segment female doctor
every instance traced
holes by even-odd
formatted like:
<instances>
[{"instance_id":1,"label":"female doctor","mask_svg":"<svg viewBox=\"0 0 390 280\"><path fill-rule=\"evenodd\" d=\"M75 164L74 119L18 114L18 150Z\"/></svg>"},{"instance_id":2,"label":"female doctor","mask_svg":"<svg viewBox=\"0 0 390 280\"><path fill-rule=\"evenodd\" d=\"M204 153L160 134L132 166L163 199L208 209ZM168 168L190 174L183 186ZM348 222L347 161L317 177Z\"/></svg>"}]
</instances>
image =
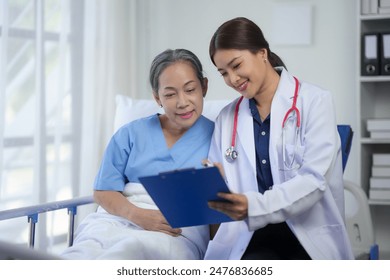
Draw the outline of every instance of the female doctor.
<instances>
[{"instance_id":1,"label":"female doctor","mask_svg":"<svg viewBox=\"0 0 390 280\"><path fill-rule=\"evenodd\" d=\"M329 92L291 75L283 66L283 62L272 52L259 27L247 18L235 18L221 25L211 39L209 51L211 59L224 79L225 83L240 93L241 97L225 107L217 119L208 159L222 166L227 183L232 193L221 193L220 196L230 202L209 202L210 207L226 214L237 221L221 224L206 252L205 259L354 259L344 222L344 205L342 163L339 137L336 123L332 97Z\"/></svg>"}]
</instances>

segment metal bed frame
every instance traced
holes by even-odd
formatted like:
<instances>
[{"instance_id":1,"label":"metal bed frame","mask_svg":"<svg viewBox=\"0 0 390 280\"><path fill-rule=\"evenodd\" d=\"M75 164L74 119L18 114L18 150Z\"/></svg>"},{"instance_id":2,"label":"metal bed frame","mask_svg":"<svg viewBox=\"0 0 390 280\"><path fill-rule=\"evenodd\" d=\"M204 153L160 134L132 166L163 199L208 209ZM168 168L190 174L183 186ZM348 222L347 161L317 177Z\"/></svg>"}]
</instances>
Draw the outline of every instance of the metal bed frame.
<instances>
[{"instance_id":1,"label":"metal bed frame","mask_svg":"<svg viewBox=\"0 0 390 280\"><path fill-rule=\"evenodd\" d=\"M93 196L85 196L81 197L72 199L53 202L45 203L37 205L12 209L8 210L0 211L0 221L9 219L22 217L26 216L29 224L29 247L34 249L35 239L35 228L38 221L39 214L57 210L67 208L69 217L68 236L68 246L73 246L75 216L77 213L77 208L82 205L90 204L94 203Z\"/></svg>"}]
</instances>

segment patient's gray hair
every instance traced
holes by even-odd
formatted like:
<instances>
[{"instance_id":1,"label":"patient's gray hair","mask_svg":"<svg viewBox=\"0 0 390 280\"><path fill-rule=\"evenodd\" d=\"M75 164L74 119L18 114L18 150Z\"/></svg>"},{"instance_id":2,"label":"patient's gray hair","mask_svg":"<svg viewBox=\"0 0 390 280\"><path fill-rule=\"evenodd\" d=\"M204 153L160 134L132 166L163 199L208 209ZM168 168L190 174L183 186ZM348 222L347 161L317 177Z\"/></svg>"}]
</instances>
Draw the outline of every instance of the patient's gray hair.
<instances>
[{"instance_id":1,"label":"patient's gray hair","mask_svg":"<svg viewBox=\"0 0 390 280\"><path fill-rule=\"evenodd\" d=\"M201 83L202 87L204 86L204 78L202 65L200 61L196 55L190 51L185 49L179 49L171 50L173 49L168 49L156 56L151 65L149 77L151 86L153 91L153 94L157 95L159 88L159 78L162 72L169 66L177 62L181 61L188 62L194 69L198 78Z\"/></svg>"}]
</instances>

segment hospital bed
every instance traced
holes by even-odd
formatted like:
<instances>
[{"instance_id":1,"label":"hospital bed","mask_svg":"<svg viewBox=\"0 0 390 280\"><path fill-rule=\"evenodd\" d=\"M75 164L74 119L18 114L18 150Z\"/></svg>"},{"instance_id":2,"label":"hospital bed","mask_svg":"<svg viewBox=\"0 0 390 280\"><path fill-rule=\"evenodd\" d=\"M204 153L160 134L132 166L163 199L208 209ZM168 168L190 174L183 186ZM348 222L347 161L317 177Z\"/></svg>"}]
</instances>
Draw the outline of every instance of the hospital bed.
<instances>
[{"instance_id":1,"label":"hospital bed","mask_svg":"<svg viewBox=\"0 0 390 280\"><path fill-rule=\"evenodd\" d=\"M10 219L21 218L26 217L26 227L28 227L28 240L26 246L19 244L14 244L6 242L0 240L0 259L57 259L58 257L35 248L35 238L37 229L39 226L39 217L44 214L54 211L67 211L68 215L67 247L73 244L74 233L76 225L76 215L80 207L89 206L94 203L93 195L65 200L45 203L37 205L1 211L0 212L0 223L5 223ZM133 120L153 114L164 112L158 106L154 100L150 99L133 99L119 94L116 98L116 111L114 121L114 132L123 125ZM206 100L203 109L203 114L211 120L215 120L220 110L232 100Z\"/></svg>"},{"instance_id":2,"label":"hospital bed","mask_svg":"<svg viewBox=\"0 0 390 280\"><path fill-rule=\"evenodd\" d=\"M75 227L75 216L79 207L94 203L92 195L66 200L46 203L38 205L19 208L10 210L0 211L0 222L6 222L6 220L21 217L27 217L27 221L29 225L29 237L28 246L17 245L8 243L0 240L0 259L58 259L57 256L34 249L35 239L35 231L38 224L38 218L41 214L66 208L69 216L68 227L68 246L72 246ZM128 122L135 119L158 112L159 109L153 100L136 100L123 96L117 96L116 102L117 106L114 125L115 129ZM343 161L343 168L345 168L350 150L352 141L353 132L349 125L338 125L338 130L342 141ZM213 101L206 101L204 105L204 115L214 121L218 113L223 107L232 100L215 100ZM351 229L350 236L355 239L356 225L352 224L348 229ZM370 249L368 258L374 258L378 255L370 254ZM359 248L359 254L362 253L363 248ZM352 223L357 223L355 219Z\"/></svg>"}]
</instances>

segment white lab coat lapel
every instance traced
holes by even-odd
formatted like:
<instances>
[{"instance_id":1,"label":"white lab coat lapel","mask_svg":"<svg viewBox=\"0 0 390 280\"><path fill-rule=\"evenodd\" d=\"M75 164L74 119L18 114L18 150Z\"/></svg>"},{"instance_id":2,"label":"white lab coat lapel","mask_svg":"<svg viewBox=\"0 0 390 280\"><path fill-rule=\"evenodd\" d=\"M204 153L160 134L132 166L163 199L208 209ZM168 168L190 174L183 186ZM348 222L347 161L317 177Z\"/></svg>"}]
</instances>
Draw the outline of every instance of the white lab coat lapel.
<instances>
[{"instance_id":1,"label":"white lab coat lapel","mask_svg":"<svg viewBox=\"0 0 390 280\"><path fill-rule=\"evenodd\" d=\"M237 146L241 148L244 152L244 155L241 156L247 158L238 160L244 161L244 160L249 162L251 168L251 172L256 175L256 159L255 155L256 155L254 142L253 119L249 106L249 99L244 98L240 105L239 112L237 131Z\"/></svg>"},{"instance_id":2,"label":"white lab coat lapel","mask_svg":"<svg viewBox=\"0 0 390 280\"><path fill-rule=\"evenodd\" d=\"M290 109L292 105L295 88L295 81L292 75L291 75L283 68L278 86L272 101L271 108L271 120L270 143L269 149L271 165L271 168L274 184L281 184L283 179L280 174L279 166L283 166L282 149L282 125L285 114Z\"/></svg>"},{"instance_id":3,"label":"white lab coat lapel","mask_svg":"<svg viewBox=\"0 0 390 280\"><path fill-rule=\"evenodd\" d=\"M244 98L240 105L237 127L236 142L236 146L238 153L238 158L232 163L226 161L224 157L224 152L227 147L231 146L231 138L233 126L233 119L236 100L227 108L222 111L218 121L222 122L221 139L222 151L216 151L221 154L221 158L229 186L232 192L239 192L241 193L249 191L257 190L255 153L253 129L253 119L249 109L249 101ZM245 249L251 238L253 232L249 231L245 221L235 221L237 222L222 223L216 235L209 245L204 259L240 259ZM215 155L214 159L219 159Z\"/></svg>"}]
</instances>

